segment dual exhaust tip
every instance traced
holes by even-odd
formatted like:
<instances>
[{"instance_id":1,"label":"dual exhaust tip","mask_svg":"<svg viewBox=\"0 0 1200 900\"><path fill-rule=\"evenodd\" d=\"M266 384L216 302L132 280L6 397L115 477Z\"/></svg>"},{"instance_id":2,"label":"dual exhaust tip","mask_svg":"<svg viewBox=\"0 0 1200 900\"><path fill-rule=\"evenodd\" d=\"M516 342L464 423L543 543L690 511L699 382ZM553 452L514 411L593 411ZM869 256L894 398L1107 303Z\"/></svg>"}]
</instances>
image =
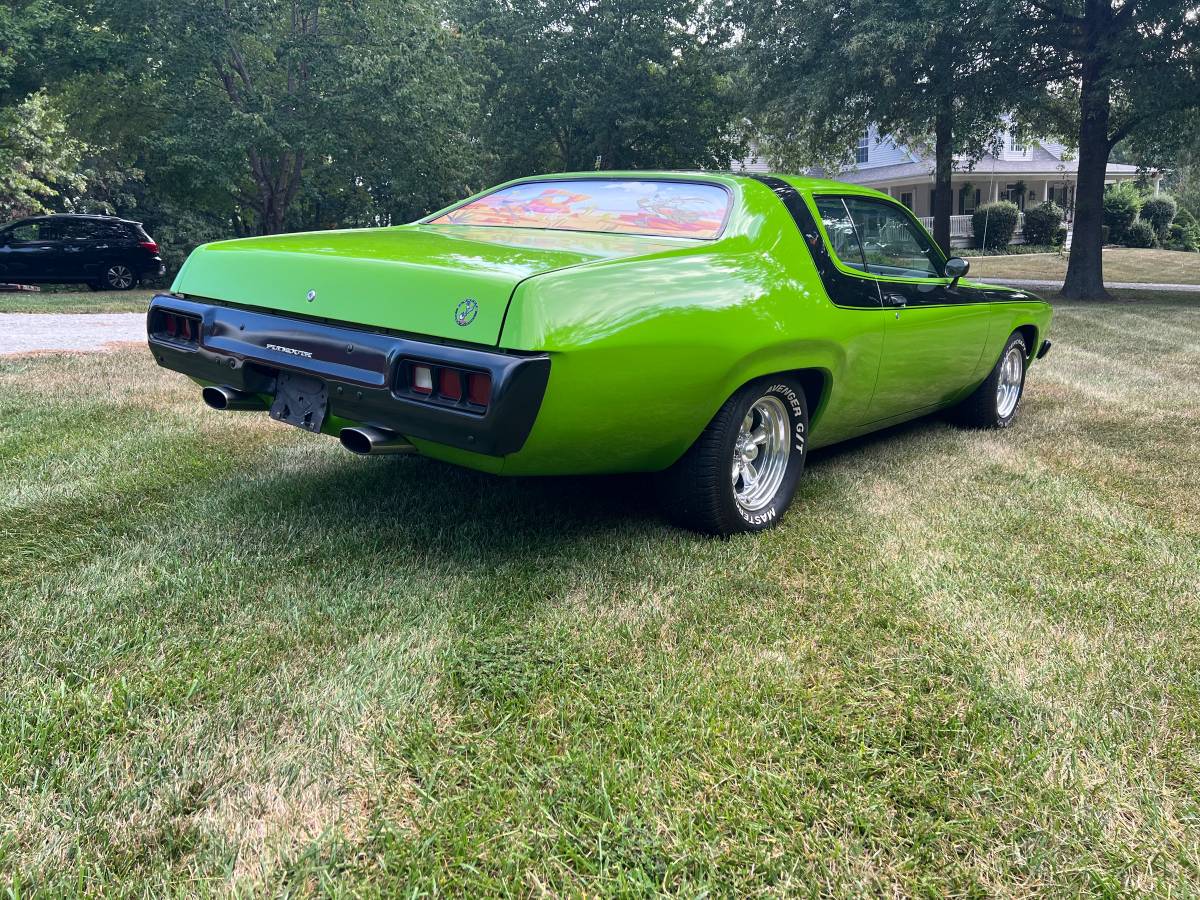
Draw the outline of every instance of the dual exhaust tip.
<instances>
[{"instance_id":1,"label":"dual exhaust tip","mask_svg":"<svg viewBox=\"0 0 1200 900\"><path fill-rule=\"evenodd\" d=\"M343 447L352 452L361 455L396 455L417 453L416 448L403 436L390 430L365 426L343 428L338 436ZM268 405L258 395L223 386L205 386L202 391L202 398L206 405L216 410L229 411L266 410Z\"/></svg>"},{"instance_id":2,"label":"dual exhaust tip","mask_svg":"<svg viewBox=\"0 0 1200 900\"><path fill-rule=\"evenodd\" d=\"M342 428L338 436L343 447L352 452L361 455L396 455L417 453L416 448L403 436L389 430L363 426Z\"/></svg>"}]
</instances>

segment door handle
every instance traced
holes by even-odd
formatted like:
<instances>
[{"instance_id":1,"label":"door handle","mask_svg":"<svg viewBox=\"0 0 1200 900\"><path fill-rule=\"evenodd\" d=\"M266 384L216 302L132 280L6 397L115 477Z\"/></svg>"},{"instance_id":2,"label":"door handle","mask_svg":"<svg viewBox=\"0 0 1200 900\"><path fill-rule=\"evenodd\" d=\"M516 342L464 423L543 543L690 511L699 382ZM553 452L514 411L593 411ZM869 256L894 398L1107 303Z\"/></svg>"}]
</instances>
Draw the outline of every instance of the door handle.
<instances>
[{"instance_id":1,"label":"door handle","mask_svg":"<svg viewBox=\"0 0 1200 900\"><path fill-rule=\"evenodd\" d=\"M893 307L904 307L907 303L907 299L903 294L895 293L884 293L884 299L887 304Z\"/></svg>"}]
</instances>

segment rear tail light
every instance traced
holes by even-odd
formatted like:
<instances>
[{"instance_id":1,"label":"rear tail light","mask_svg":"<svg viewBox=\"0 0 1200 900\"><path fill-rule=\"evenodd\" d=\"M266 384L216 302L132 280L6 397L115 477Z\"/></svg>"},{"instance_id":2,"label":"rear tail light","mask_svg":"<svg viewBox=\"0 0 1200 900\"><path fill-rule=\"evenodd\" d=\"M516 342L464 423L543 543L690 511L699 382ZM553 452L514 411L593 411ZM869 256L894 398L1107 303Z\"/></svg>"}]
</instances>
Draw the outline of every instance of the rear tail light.
<instances>
[{"instance_id":1,"label":"rear tail light","mask_svg":"<svg viewBox=\"0 0 1200 900\"><path fill-rule=\"evenodd\" d=\"M457 369L442 368L439 374L439 389L438 394L441 398L454 401L462 399L462 377Z\"/></svg>"},{"instance_id":2,"label":"rear tail light","mask_svg":"<svg viewBox=\"0 0 1200 900\"><path fill-rule=\"evenodd\" d=\"M447 366L436 366L410 362L405 364L402 388L419 397L447 405L486 408L490 403L492 388L491 374L470 371Z\"/></svg>"},{"instance_id":3,"label":"rear tail light","mask_svg":"<svg viewBox=\"0 0 1200 900\"><path fill-rule=\"evenodd\" d=\"M199 343L201 332L201 320L197 317L167 310L161 309L155 311L151 330L154 336L180 343L195 345Z\"/></svg>"},{"instance_id":4,"label":"rear tail light","mask_svg":"<svg viewBox=\"0 0 1200 900\"><path fill-rule=\"evenodd\" d=\"M486 406L490 403L491 389L491 378L489 374L471 373L468 377L468 398L470 402L479 405Z\"/></svg>"},{"instance_id":5,"label":"rear tail light","mask_svg":"<svg viewBox=\"0 0 1200 900\"><path fill-rule=\"evenodd\" d=\"M140 241L139 246L152 253L158 253L159 248L156 242L152 240Z\"/></svg>"}]
</instances>

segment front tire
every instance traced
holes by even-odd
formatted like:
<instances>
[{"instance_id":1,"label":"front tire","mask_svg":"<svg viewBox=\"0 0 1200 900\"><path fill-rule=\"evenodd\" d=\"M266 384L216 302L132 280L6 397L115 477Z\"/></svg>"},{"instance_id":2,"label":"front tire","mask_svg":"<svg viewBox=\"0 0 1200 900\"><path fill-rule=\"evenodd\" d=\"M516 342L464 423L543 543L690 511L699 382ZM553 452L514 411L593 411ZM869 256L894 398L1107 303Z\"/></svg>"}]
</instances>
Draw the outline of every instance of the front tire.
<instances>
[{"instance_id":1,"label":"front tire","mask_svg":"<svg viewBox=\"0 0 1200 900\"><path fill-rule=\"evenodd\" d=\"M136 275L130 267L123 263L118 263L109 264L105 269L102 281L105 288L119 291L130 290L136 285L138 280Z\"/></svg>"},{"instance_id":2,"label":"front tire","mask_svg":"<svg viewBox=\"0 0 1200 900\"><path fill-rule=\"evenodd\" d=\"M689 529L723 536L735 533L762 531L777 524L790 504L804 466L808 440L808 410L803 388L793 377L773 376L749 383L729 398L685 455L661 477L665 512L674 522Z\"/></svg>"},{"instance_id":3,"label":"front tire","mask_svg":"<svg viewBox=\"0 0 1200 900\"><path fill-rule=\"evenodd\" d=\"M1020 332L1016 332L1008 339L998 361L988 377L971 395L952 411L952 418L961 425L972 428L996 429L1009 427L1015 420L1022 398L1029 357L1025 340Z\"/></svg>"}]
</instances>

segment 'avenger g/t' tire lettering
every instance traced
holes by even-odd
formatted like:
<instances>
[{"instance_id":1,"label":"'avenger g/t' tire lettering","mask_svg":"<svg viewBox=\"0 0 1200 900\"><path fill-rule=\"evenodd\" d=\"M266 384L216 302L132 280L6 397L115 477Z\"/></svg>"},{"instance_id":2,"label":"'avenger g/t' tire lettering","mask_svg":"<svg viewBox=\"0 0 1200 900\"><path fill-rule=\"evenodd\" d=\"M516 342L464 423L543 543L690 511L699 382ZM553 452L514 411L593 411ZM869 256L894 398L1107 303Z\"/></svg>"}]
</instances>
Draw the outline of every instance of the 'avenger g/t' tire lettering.
<instances>
[{"instance_id":1,"label":"'avenger g/t' tire lettering","mask_svg":"<svg viewBox=\"0 0 1200 900\"><path fill-rule=\"evenodd\" d=\"M678 462L661 476L665 511L672 520L685 527L717 535L764 530L777 524L790 504L804 466L808 442L808 408L802 385L789 376L772 376L749 383L727 400L701 435Z\"/></svg>"}]
</instances>

